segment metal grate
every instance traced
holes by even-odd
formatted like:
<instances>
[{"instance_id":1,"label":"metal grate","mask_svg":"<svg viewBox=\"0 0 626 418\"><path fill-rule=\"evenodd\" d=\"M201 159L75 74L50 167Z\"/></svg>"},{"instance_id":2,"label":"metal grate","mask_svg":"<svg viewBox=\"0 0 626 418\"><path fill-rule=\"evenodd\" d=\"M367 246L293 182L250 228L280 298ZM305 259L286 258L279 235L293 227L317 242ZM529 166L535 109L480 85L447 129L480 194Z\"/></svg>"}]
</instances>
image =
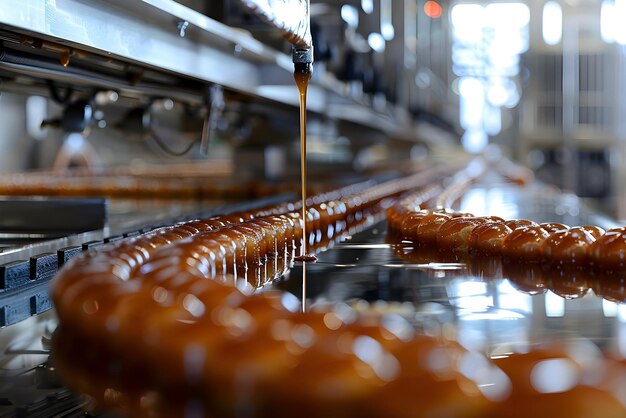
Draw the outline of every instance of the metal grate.
<instances>
[{"instance_id":1,"label":"metal grate","mask_svg":"<svg viewBox=\"0 0 626 418\"><path fill-rule=\"evenodd\" d=\"M605 96L608 92L609 86L606 76L607 65L609 65L610 57L604 54L599 54L580 54L578 63L579 71L579 98L578 121L578 125L586 125L603 130L609 127L610 122L610 107L606 106Z\"/></svg>"},{"instance_id":2,"label":"metal grate","mask_svg":"<svg viewBox=\"0 0 626 418\"><path fill-rule=\"evenodd\" d=\"M595 53L591 54L581 54L578 58L578 104L575 123L579 126L591 127L600 130L605 130L609 128L612 121L611 114L611 107L606 105L606 96L610 97L610 83L607 77L607 70L611 65L610 56L602 53ZM535 109L535 118L538 128L557 130L561 130L563 122L562 110L562 101L563 97L562 84L563 59L562 55L543 54L535 56L532 66L537 94L537 103Z\"/></svg>"},{"instance_id":3,"label":"metal grate","mask_svg":"<svg viewBox=\"0 0 626 418\"><path fill-rule=\"evenodd\" d=\"M539 128L555 130L561 130L563 122L562 99L562 81L563 59L562 55L541 55L536 57L534 68L536 76L537 91L541 93L536 110L536 120Z\"/></svg>"}]
</instances>

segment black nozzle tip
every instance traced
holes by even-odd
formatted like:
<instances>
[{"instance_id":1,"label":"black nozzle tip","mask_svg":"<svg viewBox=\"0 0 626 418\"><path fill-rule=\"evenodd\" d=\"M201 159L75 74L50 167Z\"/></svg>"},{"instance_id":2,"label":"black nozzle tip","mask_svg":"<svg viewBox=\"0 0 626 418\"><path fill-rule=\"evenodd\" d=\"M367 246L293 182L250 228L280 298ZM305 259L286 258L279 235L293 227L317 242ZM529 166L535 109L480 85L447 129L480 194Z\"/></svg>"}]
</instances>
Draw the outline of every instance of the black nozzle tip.
<instances>
[{"instance_id":1,"label":"black nozzle tip","mask_svg":"<svg viewBox=\"0 0 626 418\"><path fill-rule=\"evenodd\" d=\"M292 51L293 63L296 64L313 64L313 47L306 48L294 46Z\"/></svg>"}]
</instances>

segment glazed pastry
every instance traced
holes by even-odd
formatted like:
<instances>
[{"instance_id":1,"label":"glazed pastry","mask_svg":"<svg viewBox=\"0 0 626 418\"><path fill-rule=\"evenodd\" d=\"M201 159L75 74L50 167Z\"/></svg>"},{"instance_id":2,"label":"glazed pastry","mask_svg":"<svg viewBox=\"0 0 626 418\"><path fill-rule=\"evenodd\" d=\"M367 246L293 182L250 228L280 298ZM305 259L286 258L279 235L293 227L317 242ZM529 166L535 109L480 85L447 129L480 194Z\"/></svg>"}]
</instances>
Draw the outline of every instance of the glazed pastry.
<instances>
[{"instance_id":1,"label":"glazed pastry","mask_svg":"<svg viewBox=\"0 0 626 418\"><path fill-rule=\"evenodd\" d=\"M485 416L491 418L501 417L522 418L531 415L538 418L561 416L584 418L599 416L617 418L625 415L625 407L618 399L617 395L601 388L587 386L584 382L592 376L606 380L603 376L607 369L597 370L587 370L584 364L579 364L575 359L568 356L564 350L537 347L524 354L514 354L494 360L494 364L498 366L510 380L510 392L505 402L496 403L493 411ZM604 361L600 356L597 361Z\"/></svg>"},{"instance_id":2,"label":"glazed pastry","mask_svg":"<svg viewBox=\"0 0 626 418\"><path fill-rule=\"evenodd\" d=\"M410 212L403 216L400 227L400 234L403 239L410 239L416 235L416 230L418 226L421 222L423 217L429 214L429 212L424 210L422 211Z\"/></svg>"},{"instance_id":3,"label":"glazed pastry","mask_svg":"<svg viewBox=\"0 0 626 418\"><path fill-rule=\"evenodd\" d=\"M478 226L471 231L468 238L468 244L470 251L485 254L500 254L502 251L502 244L504 240L512 231L504 222L491 222Z\"/></svg>"},{"instance_id":4,"label":"glazed pastry","mask_svg":"<svg viewBox=\"0 0 626 418\"><path fill-rule=\"evenodd\" d=\"M557 231L550 234L541 247L541 251L546 259L550 260L553 264L574 264L579 265L587 262L589 245L594 242L596 238L582 227L575 227L569 229Z\"/></svg>"},{"instance_id":5,"label":"glazed pastry","mask_svg":"<svg viewBox=\"0 0 626 418\"><path fill-rule=\"evenodd\" d=\"M509 259L531 261L538 261L542 259L543 255L541 249L542 245L549 235L544 229L537 225L533 226L519 227L511 232L502 242L502 252L503 256Z\"/></svg>"},{"instance_id":6,"label":"glazed pastry","mask_svg":"<svg viewBox=\"0 0 626 418\"><path fill-rule=\"evenodd\" d=\"M449 220L442 224L437 233L436 240L437 245L440 250L464 252L468 250L469 240L469 236L476 227L494 222L488 218L468 217L458 217Z\"/></svg>"},{"instance_id":7,"label":"glazed pastry","mask_svg":"<svg viewBox=\"0 0 626 418\"><path fill-rule=\"evenodd\" d=\"M452 216L444 213L429 213L420 219L414 227L414 234L411 238L415 240L419 243L431 243L436 242L438 232L442 225L449 220L452 219Z\"/></svg>"},{"instance_id":8,"label":"glazed pastry","mask_svg":"<svg viewBox=\"0 0 626 418\"><path fill-rule=\"evenodd\" d=\"M509 220L504 222L506 226L510 228L511 230L515 230L519 228L531 226L539 226L536 222L524 219L519 219L515 220Z\"/></svg>"},{"instance_id":9,"label":"glazed pastry","mask_svg":"<svg viewBox=\"0 0 626 418\"><path fill-rule=\"evenodd\" d=\"M447 345L428 337L415 337L407 324L399 335L397 326L388 329L380 319L359 318L346 321L332 311L298 313L299 302L282 291L251 295L251 287L234 276L243 265L253 286L263 286L258 269L281 268L278 264L267 266L278 257L290 258L299 247L302 236L302 223L293 204L179 224L111 244L73 259L62 268L54 282L52 293L65 337L54 360L70 386L89 394L102 405L119 403L127 413L139 415L185 415L190 401L199 415L238 417L243 404L259 417L293 413L286 405L303 407L302 416L319 417L332 415L350 417L370 413L370 401L378 396L386 383L401 377L443 390L458 388L461 381L479 391L474 382L457 372L455 363L464 349ZM424 181L418 178L411 182L392 182L310 207L306 222L315 245L320 234L335 238L384 210L380 202ZM437 349L450 350L449 377L425 369L407 353ZM484 399L456 390L440 399L449 399L460 417L473 416ZM75 363L86 365L84 373L73 369ZM91 353L97 353L97 366L91 366ZM95 378L87 371L93 368L102 376ZM325 390L340 383L341 391ZM434 413L439 410L436 403L429 404ZM81 345L66 346L67 340ZM146 392L151 394L150 402L145 401Z\"/></svg>"},{"instance_id":10,"label":"glazed pastry","mask_svg":"<svg viewBox=\"0 0 626 418\"><path fill-rule=\"evenodd\" d=\"M562 230L566 230L569 229L569 226L559 223L550 222L548 223L541 223L540 226L548 232L551 233Z\"/></svg>"},{"instance_id":11,"label":"glazed pastry","mask_svg":"<svg viewBox=\"0 0 626 418\"><path fill-rule=\"evenodd\" d=\"M585 225L587 226L583 226L577 227L580 229L588 233L596 240L606 232L603 228L597 226L593 226Z\"/></svg>"},{"instance_id":12,"label":"glazed pastry","mask_svg":"<svg viewBox=\"0 0 626 418\"><path fill-rule=\"evenodd\" d=\"M490 216L478 218L468 213L460 213L441 207L432 211L425 209L416 209L427 203L411 195L387 210L390 232L399 234L401 238L422 246L435 245L441 251L461 254L467 251L477 255L501 255L511 262L539 261L545 259L556 265L584 265L590 263L606 270L620 269L626 266L626 247L625 228L612 229L605 233L604 229L596 226L584 226L571 228L566 225L558 223L544 223L540 225L530 220L504 220L500 217Z\"/></svg>"},{"instance_id":13,"label":"glazed pastry","mask_svg":"<svg viewBox=\"0 0 626 418\"><path fill-rule=\"evenodd\" d=\"M610 229L603 235L596 239L594 243L589 246L588 253L591 262L600 269L609 270L621 269L625 267L626 263L626 227L620 228Z\"/></svg>"}]
</instances>

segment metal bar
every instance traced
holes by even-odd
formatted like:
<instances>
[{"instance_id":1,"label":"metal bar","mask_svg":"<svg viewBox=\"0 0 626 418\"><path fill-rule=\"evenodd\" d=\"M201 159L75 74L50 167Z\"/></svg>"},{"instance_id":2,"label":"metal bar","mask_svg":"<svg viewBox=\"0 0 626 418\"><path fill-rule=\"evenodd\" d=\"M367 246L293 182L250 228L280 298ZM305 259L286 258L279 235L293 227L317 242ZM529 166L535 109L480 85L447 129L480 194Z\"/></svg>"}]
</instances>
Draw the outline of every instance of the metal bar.
<instances>
[{"instance_id":1,"label":"metal bar","mask_svg":"<svg viewBox=\"0 0 626 418\"><path fill-rule=\"evenodd\" d=\"M87 87L94 87L94 86L137 94L142 94L155 96L168 97L178 101L193 104L202 104L202 96L194 94L191 92L184 92L174 88L167 88L154 85L152 86L133 85L119 81L113 78L95 74L80 74L76 72L57 70L45 68L0 61L0 69L5 70L40 79L48 79L65 83Z\"/></svg>"},{"instance_id":2,"label":"metal bar","mask_svg":"<svg viewBox=\"0 0 626 418\"><path fill-rule=\"evenodd\" d=\"M206 83L221 85L227 89L293 106L297 105L297 92L292 79L293 65L291 57L266 46L245 33L222 24L172 0L59 0L55 1L27 0L4 0L0 9L0 24L5 34L23 34L102 57L116 60ZM311 88L318 86L317 94L310 94L309 109L339 120L346 120L382 131L393 132L399 127L394 118L372 110L370 105L358 102L342 94L344 85L326 74L319 73ZM51 79L84 86L98 86L130 92L168 97L184 102L197 103L202 100L202 95L180 89L163 89L156 85L130 85L107 75L85 74L73 68L71 56L68 68L53 69L45 67L21 65L17 63L0 63L5 70L41 79ZM337 100L354 110L347 119L342 112L329 111L329 104L334 105ZM271 84L266 81L266 68L272 68ZM182 35L179 28L181 21L190 23Z\"/></svg>"},{"instance_id":3,"label":"metal bar","mask_svg":"<svg viewBox=\"0 0 626 418\"><path fill-rule=\"evenodd\" d=\"M575 193L578 185L578 147L576 133L578 122L577 113L580 105L578 93L579 83L579 73L578 69L579 57L579 47L578 43L579 29L576 22L572 21L566 21L564 26L563 41L563 51L562 84L563 100L562 107L563 117L562 121L563 125L563 146L562 150L564 155L562 172L564 189L571 191Z\"/></svg>"},{"instance_id":4,"label":"metal bar","mask_svg":"<svg viewBox=\"0 0 626 418\"><path fill-rule=\"evenodd\" d=\"M289 57L265 46L250 36L237 31L170 0L131 2L119 0L102 1L94 0L65 0L56 2L35 0L5 0L0 11L0 24L19 32L44 38L71 47L185 76L239 90L252 91L259 85L258 63L272 63L285 70L285 78L290 77L291 65ZM188 36L182 38L176 23L185 18L193 24L193 28L187 29Z\"/></svg>"}]
</instances>

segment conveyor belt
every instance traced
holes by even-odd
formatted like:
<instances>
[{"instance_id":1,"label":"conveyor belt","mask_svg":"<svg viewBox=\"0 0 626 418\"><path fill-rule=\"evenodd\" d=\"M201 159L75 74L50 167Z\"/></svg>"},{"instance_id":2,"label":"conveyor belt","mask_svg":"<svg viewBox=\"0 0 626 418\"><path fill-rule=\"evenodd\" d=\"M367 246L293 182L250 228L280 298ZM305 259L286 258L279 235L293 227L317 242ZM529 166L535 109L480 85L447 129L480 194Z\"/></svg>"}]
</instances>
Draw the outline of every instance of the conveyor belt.
<instances>
[{"instance_id":1,"label":"conveyor belt","mask_svg":"<svg viewBox=\"0 0 626 418\"><path fill-rule=\"evenodd\" d=\"M597 295L613 285L602 278L595 277L569 276L567 272L524 270L515 265L515 271L498 269L495 276L464 262L457 262L434 251L418 262L401 254L412 254L413 245L390 242L386 235L386 223L382 222L320 254L316 264L296 265L286 279L275 285L300 297L302 293L302 270L306 267L306 293L309 306L328 303L346 302L359 309L372 309L382 312L395 312L409 320L417 327L430 332L445 326L454 328L460 341L487 354L513 344L532 344L552 340L592 342L598 347L623 354L620 341L626 333L626 311L612 296L609 300ZM617 226L612 220L588 210L575 196L560 193L552 188L542 185L523 187L499 184L481 184L472 188L461 201L460 211L483 215L497 215L509 218L524 218L544 222L558 222L573 226L591 224L609 228Z\"/></svg>"},{"instance_id":2,"label":"conveyor belt","mask_svg":"<svg viewBox=\"0 0 626 418\"><path fill-rule=\"evenodd\" d=\"M78 254L109 242L136 235L162 226L195 218L205 218L217 215L264 206L283 201L292 196L281 195L274 197L261 199L250 202L218 206L190 215L181 216L165 221L155 223L149 226L122 232L118 230L119 234L109 235L106 229L60 238L14 251L5 255L0 255L0 304L0 327L14 324L32 315L40 314L52 308L48 293L50 280L64 263L74 256Z\"/></svg>"},{"instance_id":3,"label":"conveyor belt","mask_svg":"<svg viewBox=\"0 0 626 418\"><path fill-rule=\"evenodd\" d=\"M307 308L326 303L347 303L359 311L392 313L402 316L427 333L452 333L465 345L488 354L504 352L513 345L520 346L556 340L584 349L594 346L609 352L619 352L620 342L626 334L623 305L606 300L589 290L595 285L590 282L576 283L582 290L577 298L567 299L559 296L558 277L543 281L545 285L530 290L505 273L495 277L478 276L466 264L435 257L423 263L415 263L402 255L405 249L409 251L410 244L394 244L386 238L385 221L376 223L320 254L318 263L296 264L282 280L265 288L282 288L301 298L303 292L302 277L305 268ZM490 184L474 186L461 203L461 209L478 214L493 213L506 216L564 223L572 225L592 223L607 227L615 226L611 221L585 209L575 197L559 194L543 186L519 187ZM2 354L2 361L16 363L20 357L36 357L40 363L45 361L45 342L55 326L54 315L46 314L18 324L30 332L30 343L22 333L21 342L5 344L15 351ZM42 392L33 384L31 390L31 403L0 406L0 417L4 411L26 411L41 404ZM15 383L15 374L4 371L0 373L0 393ZM81 401L73 398L73 405L63 397L63 389L59 385L51 399L67 402L68 409ZM0 342L17 326L0 331ZM29 348L21 354L16 348ZM22 359L24 364L38 361ZM14 280L5 274L5 281Z\"/></svg>"}]
</instances>

